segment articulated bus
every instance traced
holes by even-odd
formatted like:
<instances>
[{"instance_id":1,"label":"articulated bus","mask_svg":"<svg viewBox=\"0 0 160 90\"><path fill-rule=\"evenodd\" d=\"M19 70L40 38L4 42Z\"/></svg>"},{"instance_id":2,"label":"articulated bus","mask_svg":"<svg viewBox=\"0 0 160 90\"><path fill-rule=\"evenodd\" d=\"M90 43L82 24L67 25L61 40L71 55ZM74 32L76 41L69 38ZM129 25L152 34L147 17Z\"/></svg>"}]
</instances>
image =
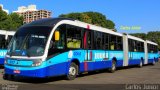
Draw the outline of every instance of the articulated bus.
<instances>
[{"instance_id":1,"label":"articulated bus","mask_svg":"<svg viewBox=\"0 0 160 90\"><path fill-rule=\"evenodd\" d=\"M4 58L7 51L7 48L8 44L13 36L15 32L14 31L10 31L0 30L0 65L3 65L4 63Z\"/></svg>"},{"instance_id":2,"label":"articulated bus","mask_svg":"<svg viewBox=\"0 0 160 90\"><path fill-rule=\"evenodd\" d=\"M19 28L19 29L14 36L9 45L5 60L5 67L4 80L11 76L13 77L16 76L30 77L43 78L64 75L66 75L67 79L71 80L75 78L78 74L91 71L103 69L109 69L110 72L114 72L117 67L121 67L133 65L137 65L141 67L145 64L154 64L158 59L157 44L153 42L144 40L127 34L123 34L115 32L111 30L93 25L78 21L78 20L63 18L51 18L45 19L35 21L25 25Z\"/></svg>"}]
</instances>

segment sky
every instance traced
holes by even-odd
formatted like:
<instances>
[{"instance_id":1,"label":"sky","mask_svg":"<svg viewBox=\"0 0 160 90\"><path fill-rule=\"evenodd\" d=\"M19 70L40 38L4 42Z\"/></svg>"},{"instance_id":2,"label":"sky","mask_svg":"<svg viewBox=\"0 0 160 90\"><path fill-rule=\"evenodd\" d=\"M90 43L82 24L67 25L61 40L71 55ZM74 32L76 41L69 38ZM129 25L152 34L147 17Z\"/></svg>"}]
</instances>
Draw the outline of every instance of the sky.
<instances>
[{"instance_id":1,"label":"sky","mask_svg":"<svg viewBox=\"0 0 160 90\"><path fill-rule=\"evenodd\" d=\"M52 17L57 17L61 14L65 14L73 12L84 12L88 11L99 12L106 16L106 18L111 20L115 23L117 31L121 33L146 33L152 31L160 31L160 0L0 0L0 4L3 4L4 8L4 9L8 9L11 14L12 11L16 11L19 6L29 6L27 5L33 4L37 5L37 9L43 9L48 10L52 12Z\"/></svg>"}]
</instances>

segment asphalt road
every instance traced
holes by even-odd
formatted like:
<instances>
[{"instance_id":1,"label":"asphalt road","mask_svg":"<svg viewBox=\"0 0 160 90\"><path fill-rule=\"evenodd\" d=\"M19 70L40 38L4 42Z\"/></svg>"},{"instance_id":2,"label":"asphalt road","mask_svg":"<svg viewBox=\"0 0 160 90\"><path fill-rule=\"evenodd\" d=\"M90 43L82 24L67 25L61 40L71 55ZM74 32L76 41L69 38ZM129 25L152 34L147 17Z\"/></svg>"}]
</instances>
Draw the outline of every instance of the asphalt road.
<instances>
[{"instance_id":1,"label":"asphalt road","mask_svg":"<svg viewBox=\"0 0 160 90\"><path fill-rule=\"evenodd\" d=\"M33 85L37 84L44 87L48 87L48 85L55 85L64 89L70 89L69 90L73 89L75 90L75 88L71 88L71 86L78 87L78 86L75 85L90 85L97 87L94 85L102 85L107 84L105 85L114 84L125 84L123 85L130 84L160 84L160 62L159 62L154 65L155 66L151 65L146 65L141 68L135 66L131 67L119 68L118 69L116 72L112 73L110 73L106 70L99 71L83 74L79 76L74 80L68 81L70 80L65 80L65 78L63 77L57 77L46 79L31 79L31 78L15 80L5 80L1 77L3 77L3 68L0 69L0 84L4 85L5 84L9 84L22 85L27 88L32 88L26 85ZM64 85L70 85L66 88L64 86ZM34 88L34 86L31 87ZM157 90L159 89L154 89ZM62 85L63 87L61 87ZM36 86L35 87L36 89ZM81 86L80 87L82 88ZM159 88L160 90L160 87Z\"/></svg>"}]
</instances>

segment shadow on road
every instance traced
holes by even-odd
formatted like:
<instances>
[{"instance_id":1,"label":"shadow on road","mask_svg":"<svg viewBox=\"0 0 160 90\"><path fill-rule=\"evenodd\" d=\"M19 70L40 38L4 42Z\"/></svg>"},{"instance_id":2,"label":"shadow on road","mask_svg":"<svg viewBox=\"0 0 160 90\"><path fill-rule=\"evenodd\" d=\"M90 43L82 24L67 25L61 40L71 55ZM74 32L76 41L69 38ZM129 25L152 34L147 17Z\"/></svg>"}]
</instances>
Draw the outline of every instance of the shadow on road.
<instances>
[{"instance_id":1,"label":"shadow on road","mask_svg":"<svg viewBox=\"0 0 160 90\"><path fill-rule=\"evenodd\" d=\"M63 76L56 77L44 78L33 78L25 77L13 76L15 77L11 76L5 80L18 82L27 83L38 84L47 83L55 81L58 81L65 80L65 77Z\"/></svg>"}]
</instances>

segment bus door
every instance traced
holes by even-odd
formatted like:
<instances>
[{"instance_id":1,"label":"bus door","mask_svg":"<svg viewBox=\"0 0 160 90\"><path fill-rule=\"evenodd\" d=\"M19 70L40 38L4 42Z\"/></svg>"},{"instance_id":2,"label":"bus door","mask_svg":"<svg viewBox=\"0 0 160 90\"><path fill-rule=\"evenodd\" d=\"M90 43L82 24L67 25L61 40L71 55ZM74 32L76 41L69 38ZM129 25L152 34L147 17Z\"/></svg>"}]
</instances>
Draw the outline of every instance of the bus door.
<instances>
[{"instance_id":1,"label":"bus door","mask_svg":"<svg viewBox=\"0 0 160 90\"><path fill-rule=\"evenodd\" d=\"M0 65L4 64L4 58L7 51L6 48L7 48L6 44L5 35L0 35Z\"/></svg>"},{"instance_id":2,"label":"bus door","mask_svg":"<svg viewBox=\"0 0 160 90\"><path fill-rule=\"evenodd\" d=\"M85 54L84 67L84 71L89 71L94 70L93 65L94 67L93 56L93 49L92 51L93 45L93 32L92 32L87 29L88 30L85 30L83 39L84 45L83 45L85 50Z\"/></svg>"},{"instance_id":3,"label":"bus door","mask_svg":"<svg viewBox=\"0 0 160 90\"><path fill-rule=\"evenodd\" d=\"M135 56L134 58L136 50L135 44L136 45L134 40L130 39L128 39L128 44L129 46L128 45L129 49L128 55L129 53L128 57L129 61L129 65L133 65L135 61L134 62Z\"/></svg>"}]
</instances>

